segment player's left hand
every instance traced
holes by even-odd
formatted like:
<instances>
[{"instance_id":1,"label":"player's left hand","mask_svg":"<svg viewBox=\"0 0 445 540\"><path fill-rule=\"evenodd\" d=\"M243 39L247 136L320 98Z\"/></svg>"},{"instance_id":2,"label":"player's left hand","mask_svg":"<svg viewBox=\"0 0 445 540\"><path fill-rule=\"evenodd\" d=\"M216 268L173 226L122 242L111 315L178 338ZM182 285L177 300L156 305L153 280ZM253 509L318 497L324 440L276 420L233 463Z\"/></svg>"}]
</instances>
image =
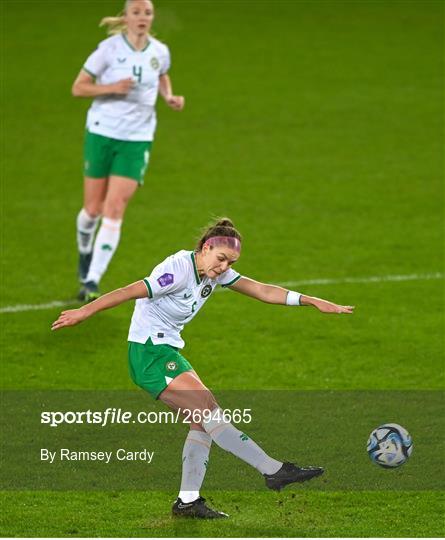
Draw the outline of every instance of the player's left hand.
<instances>
[{"instance_id":1,"label":"player's left hand","mask_svg":"<svg viewBox=\"0 0 445 540\"><path fill-rule=\"evenodd\" d=\"M184 108L185 102L185 98L182 96L173 96L173 95L165 99L168 106L174 110L179 111L180 111Z\"/></svg>"},{"instance_id":2,"label":"player's left hand","mask_svg":"<svg viewBox=\"0 0 445 540\"><path fill-rule=\"evenodd\" d=\"M324 313L349 314L353 314L355 306L346 306L338 305L334 303L320 299L314 298L312 303L318 310Z\"/></svg>"}]
</instances>

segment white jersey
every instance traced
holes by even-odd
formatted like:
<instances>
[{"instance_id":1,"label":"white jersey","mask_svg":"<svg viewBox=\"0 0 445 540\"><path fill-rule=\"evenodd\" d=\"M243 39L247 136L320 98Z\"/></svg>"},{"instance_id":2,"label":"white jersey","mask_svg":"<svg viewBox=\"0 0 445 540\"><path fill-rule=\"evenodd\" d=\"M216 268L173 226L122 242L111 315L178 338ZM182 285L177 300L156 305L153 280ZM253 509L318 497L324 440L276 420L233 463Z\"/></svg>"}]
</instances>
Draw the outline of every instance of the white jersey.
<instances>
[{"instance_id":1,"label":"white jersey","mask_svg":"<svg viewBox=\"0 0 445 540\"><path fill-rule=\"evenodd\" d=\"M126 78L132 78L136 83L127 95L109 95L96 97L87 114L87 128L90 132L121 140L132 141L152 141L156 127L156 119L155 106L157 98L159 85L159 77L167 72L170 66L170 54L166 45L151 37L146 47L140 51L135 50L128 41L124 34L118 34L101 42L96 50L89 56L84 65L83 69L92 76L96 78L97 84L110 84Z\"/></svg>"},{"instance_id":2,"label":"white jersey","mask_svg":"<svg viewBox=\"0 0 445 540\"><path fill-rule=\"evenodd\" d=\"M165 259L162 263L155 267L150 276L144 279L150 297L136 300L135 307L130 326L128 340L144 344L150 337L154 344L168 344L181 349L185 346L180 334L185 324L192 320L210 296L218 284L224 287L230 286L240 279L241 275L229 268L215 280L206 277L200 278L196 265L195 252L182 250Z\"/></svg>"}]
</instances>

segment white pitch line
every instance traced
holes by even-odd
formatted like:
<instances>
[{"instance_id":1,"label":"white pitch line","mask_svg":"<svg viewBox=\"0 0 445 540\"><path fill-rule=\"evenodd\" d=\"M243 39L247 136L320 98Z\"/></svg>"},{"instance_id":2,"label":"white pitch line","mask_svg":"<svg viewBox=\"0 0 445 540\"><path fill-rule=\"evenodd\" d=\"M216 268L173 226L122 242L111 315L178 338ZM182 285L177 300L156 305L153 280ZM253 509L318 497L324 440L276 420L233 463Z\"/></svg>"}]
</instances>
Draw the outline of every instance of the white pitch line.
<instances>
[{"instance_id":1,"label":"white pitch line","mask_svg":"<svg viewBox=\"0 0 445 540\"><path fill-rule=\"evenodd\" d=\"M40 304L20 304L13 306L8 306L0 308L0 313L11 313L31 311L38 310L42 310L54 308L59 307L65 307L71 305L75 305L79 303L78 301L74 299L70 301L54 301L46 303Z\"/></svg>"},{"instance_id":2,"label":"white pitch line","mask_svg":"<svg viewBox=\"0 0 445 540\"><path fill-rule=\"evenodd\" d=\"M444 274L439 272L434 273L401 275L373 276L369 277L351 277L327 279L316 279L297 281L290 281L278 284L284 287L288 286L311 285L340 284L345 283L367 283L390 282L417 281L444 279Z\"/></svg>"},{"instance_id":3,"label":"white pitch line","mask_svg":"<svg viewBox=\"0 0 445 540\"><path fill-rule=\"evenodd\" d=\"M285 287L293 287L303 285L325 285L336 284L359 283L370 283L393 282L436 280L444 279L444 274L439 272L434 273L418 274L359 277L331 278L325 278L283 282L276 284ZM74 306L80 302L73 300L70 301L56 301L40 304L20 304L13 306L8 306L0 308L0 313L14 313L50 309L58 307Z\"/></svg>"}]
</instances>

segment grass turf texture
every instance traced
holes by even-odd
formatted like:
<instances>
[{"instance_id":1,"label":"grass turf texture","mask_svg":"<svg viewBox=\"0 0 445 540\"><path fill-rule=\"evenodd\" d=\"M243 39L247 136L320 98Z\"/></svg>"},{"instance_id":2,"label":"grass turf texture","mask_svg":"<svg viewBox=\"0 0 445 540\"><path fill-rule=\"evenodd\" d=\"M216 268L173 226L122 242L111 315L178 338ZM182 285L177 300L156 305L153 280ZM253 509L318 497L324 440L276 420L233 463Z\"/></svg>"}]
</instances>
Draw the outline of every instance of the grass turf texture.
<instances>
[{"instance_id":1,"label":"grass turf texture","mask_svg":"<svg viewBox=\"0 0 445 540\"><path fill-rule=\"evenodd\" d=\"M371 527L375 536L412 537L414 529L418 535L441 537L443 530L439 524L444 500L435 492L411 493L360 493L323 493L291 494L257 493L254 498L249 493L232 492L216 492L208 502L229 513L231 517L228 521L206 522L174 519L165 513L172 503L171 498L162 492L143 493L139 492L106 493L94 494L82 492L50 493L20 493L13 499L8 499L4 505L6 527L1 531L4 535L29 536L43 533L47 536L93 536L112 537L120 533L130 537L201 537L243 537L248 535L262 537L292 537L369 536Z\"/></svg>"},{"instance_id":2,"label":"grass turf texture","mask_svg":"<svg viewBox=\"0 0 445 540\"><path fill-rule=\"evenodd\" d=\"M170 45L173 57L172 77L176 92L186 95L187 110L177 115L159 104L159 127L145 187L137 194L126 216L121 245L103 282L104 291L139 279L170 252L192 246L199 229L212 214L229 214L246 237L238 270L263 281L280 282L294 280L440 272L443 260L442 158L443 140L443 4L439 2L188 2L158 1L157 36ZM81 156L83 123L88 102L71 99L68 88L86 57L105 35L94 25L102 16L119 11L121 3L7 2L2 2L4 51L3 204L2 305L46 302L75 296L74 220L81 203ZM362 389L397 390L443 388L443 281L306 286L307 293L358 306L353 318L328 318L314 312L261 305L230 292L215 296L185 333L186 354L208 386L214 389ZM154 536L443 536L443 505L436 492L356 492L321 493L298 490L278 496L268 492L212 494L216 504L234 516L227 524L176 523L167 515L175 493L97 493L3 492L3 535ZM57 310L2 315L2 379L4 389L130 389L125 344L131 305L101 315L79 327L53 336L48 330Z\"/></svg>"}]
</instances>

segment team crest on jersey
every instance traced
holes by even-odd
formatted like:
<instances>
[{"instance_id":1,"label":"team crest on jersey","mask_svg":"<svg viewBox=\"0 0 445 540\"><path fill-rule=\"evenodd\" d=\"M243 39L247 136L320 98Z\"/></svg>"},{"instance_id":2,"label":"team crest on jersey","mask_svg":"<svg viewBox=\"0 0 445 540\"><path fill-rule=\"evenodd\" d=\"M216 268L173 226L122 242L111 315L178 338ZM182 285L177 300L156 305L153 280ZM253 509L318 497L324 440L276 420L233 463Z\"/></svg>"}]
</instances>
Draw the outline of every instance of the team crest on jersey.
<instances>
[{"instance_id":1,"label":"team crest on jersey","mask_svg":"<svg viewBox=\"0 0 445 540\"><path fill-rule=\"evenodd\" d=\"M170 371L174 371L177 370L178 366L176 362L172 361L170 361L166 363L166 369Z\"/></svg>"},{"instance_id":2,"label":"team crest on jersey","mask_svg":"<svg viewBox=\"0 0 445 540\"><path fill-rule=\"evenodd\" d=\"M165 273L157 279L158 282L161 287L164 287L169 285L173 283L174 281L174 275L170 273Z\"/></svg>"},{"instance_id":3,"label":"team crest on jersey","mask_svg":"<svg viewBox=\"0 0 445 540\"><path fill-rule=\"evenodd\" d=\"M152 68L156 70L157 69L161 66L160 65L159 61L156 57L152 57L150 61L150 64Z\"/></svg>"},{"instance_id":4,"label":"team crest on jersey","mask_svg":"<svg viewBox=\"0 0 445 540\"><path fill-rule=\"evenodd\" d=\"M201 293L201 297L204 298L208 297L211 294L212 290L212 286L209 284L208 284L202 289Z\"/></svg>"}]
</instances>

